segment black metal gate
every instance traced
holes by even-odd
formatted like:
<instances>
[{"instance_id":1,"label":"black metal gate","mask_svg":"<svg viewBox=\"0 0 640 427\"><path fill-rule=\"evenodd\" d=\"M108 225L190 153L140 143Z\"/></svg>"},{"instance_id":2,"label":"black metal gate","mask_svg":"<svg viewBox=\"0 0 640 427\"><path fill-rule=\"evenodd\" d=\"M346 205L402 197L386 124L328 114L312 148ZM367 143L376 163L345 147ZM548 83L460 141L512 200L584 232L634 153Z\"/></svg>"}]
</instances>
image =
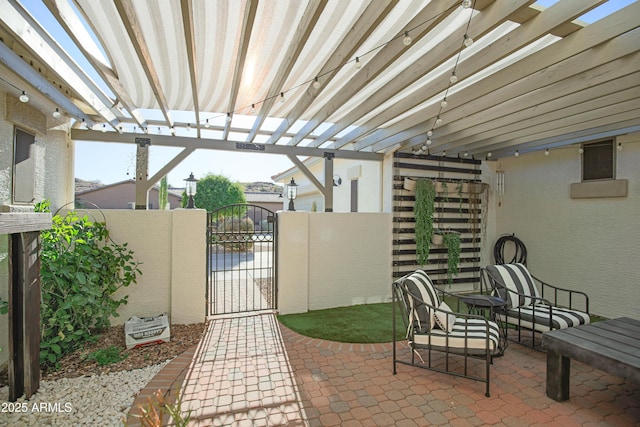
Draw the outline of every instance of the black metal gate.
<instances>
[{"instance_id":1,"label":"black metal gate","mask_svg":"<svg viewBox=\"0 0 640 427\"><path fill-rule=\"evenodd\" d=\"M276 228L275 213L261 206L248 204L238 204L227 206L208 213L207 240L207 269L208 273L207 296L207 309L208 315L246 312L275 309L277 298L276 273Z\"/></svg>"}]
</instances>

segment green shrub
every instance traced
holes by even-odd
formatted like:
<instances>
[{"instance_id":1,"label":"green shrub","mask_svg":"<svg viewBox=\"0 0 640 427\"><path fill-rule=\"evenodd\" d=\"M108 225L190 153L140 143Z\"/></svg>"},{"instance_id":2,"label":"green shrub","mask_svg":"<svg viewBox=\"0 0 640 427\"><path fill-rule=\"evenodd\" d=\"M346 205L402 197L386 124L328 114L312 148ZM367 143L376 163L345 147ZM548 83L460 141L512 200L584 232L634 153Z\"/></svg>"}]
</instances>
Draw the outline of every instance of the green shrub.
<instances>
[{"instance_id":1,"label":"green shrub","mask_svg":"<svg viewBox=\"0 0 640 427\"><path fill-rule=\"evenodd\" d=\"M129 356L126 354L122 354L120 349L113 345L106 348L97 350L93 352L86 356L86 360L95 360L99 366L102 366L119 362L127 358Z\"/></svg>"},{"instance_id":2,"label":"green shrub","mask_svg":"<svg viewBox=\"0 0 640 427\"><path fill-rule=\"evenodd\" d=\"M117 311L120 306L127 303L127 296L117 299L113 295L118 289L129 286L137 281L137 275L141 274L138 262L134 260L132 250L128 249L126 243L120 245L110 239L108 229L104 223L90 221L87 216L80 217L72 210L64 216L54 215L52 219L52 229L41 232L41 282L42 290L40 363L45 369L58 367L58 362L65 354L70 353L81 347L83 343L94 340L92 331L99 331L110 325L110 317L118 317ZM45 201L36 205L36 211L44 212L49 210L49 202Z\"/></svg>"}]
</instances>

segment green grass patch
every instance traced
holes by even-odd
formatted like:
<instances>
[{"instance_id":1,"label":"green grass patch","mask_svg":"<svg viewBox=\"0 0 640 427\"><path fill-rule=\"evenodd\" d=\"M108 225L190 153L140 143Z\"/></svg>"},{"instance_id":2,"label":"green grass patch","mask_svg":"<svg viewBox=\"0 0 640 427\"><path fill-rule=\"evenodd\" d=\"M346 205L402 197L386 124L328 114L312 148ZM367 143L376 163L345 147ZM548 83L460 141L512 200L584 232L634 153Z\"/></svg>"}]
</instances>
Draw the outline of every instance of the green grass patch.
<instances>
[{"instance_id":1,"label":"green grass patch","mask_svg":"<svg viewBox=\"0 0 640 427\"><path fill-rule=\"evenodd\" d=\"M347 343L376 343L389 342L393 340L392 331L392 303L379 303L310 311L306 313L284 315L278 316L279 321L290 329L302 335L314 338ZM396 310L397 322L397 339L404 339L404 326L400 315L400 310Z\"/></svg>"},{"instance_id":2,"label":"green grass patch","mask_svg":"<svg viewBox=\"0 0 640 427\"><path fill-rule=\"evenodd\" d=\"M86 356L86 360L95 360L99 366L102 366L119 362L127 358L128 354L122 354L120 349L113 345L93 352Z\"/></svg>"}]
</instances>

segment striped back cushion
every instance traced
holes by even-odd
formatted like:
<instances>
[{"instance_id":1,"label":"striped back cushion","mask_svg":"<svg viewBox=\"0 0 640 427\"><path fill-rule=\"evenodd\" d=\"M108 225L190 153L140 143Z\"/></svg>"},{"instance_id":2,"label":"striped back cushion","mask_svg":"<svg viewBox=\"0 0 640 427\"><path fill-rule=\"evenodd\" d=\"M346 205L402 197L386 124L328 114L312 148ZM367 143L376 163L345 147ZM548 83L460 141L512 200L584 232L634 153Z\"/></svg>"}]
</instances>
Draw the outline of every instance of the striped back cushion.
<instances>
[{"instance_id":1,"label":"striped back cushion","mask_svg":"<svg viewBox=\"0 0 640 427\"><path fill-rule=\"evenodd\" d=\"M417 270L406 278L403 283L409 296L413 296L430 305L437 307L440 305L439 298L434 288L431 280L425 272L421 270ZM411 319L417 322L418 332L423 333L430 331L434 324L434 312L425 305L410 298L409 305Z\"/></svg>"},{"instance_id":2,"label":"striped back cushion","mask_svg":"<svg viewBox=\"0 0 640 427\"><path fill-rule=\"evenodd\" d=\"M487 266L486 270L490 276L496 283L498 287L498 292L502 298L506 300L511 308L515 308L521 306L528 306L532 304L532 299L527 296L539 297L540 296L535 284L534 280L527 269L523 264L508 264ZM507 288L513 292L506 292ZM522 295L516 295L513 291Z\"/></svg>"}]
</instances>

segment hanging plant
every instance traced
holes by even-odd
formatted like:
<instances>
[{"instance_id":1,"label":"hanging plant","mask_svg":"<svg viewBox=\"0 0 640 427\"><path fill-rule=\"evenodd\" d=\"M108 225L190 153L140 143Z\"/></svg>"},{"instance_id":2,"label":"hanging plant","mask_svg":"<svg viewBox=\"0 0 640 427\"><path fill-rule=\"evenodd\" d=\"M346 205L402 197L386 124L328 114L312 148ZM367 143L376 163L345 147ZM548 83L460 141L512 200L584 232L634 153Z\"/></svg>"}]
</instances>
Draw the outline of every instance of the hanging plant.
<instances>
[{"instance_id":1,"label":"hanging plant","mask_svg":"<svg viewBox=\"0 0 640 427\"><path fill-rule=\"evenodd\" d=\"M456 232L452 232L444 235L444 243L447 248L448 252L448 263L447 274L449 285L452 285L453 275L457 276L459 272L459 268L461 239L460 234Z\"/></svg>"},{"instance_id":2,"label":"hanging plant","mask_svg":"<svg viewBox=\"0 0 640 427\"><path fill-rule=\"evenodd\" d=\"M433 233L433 215L435 208L434 202L435 200L435 190L433 182L427 179L419 179L416 184L416 190L414 210L416 223L415 227L416 253L417 261L419 265L425 265L429 255L429 250Z\"/></svg>"}]
</instances>

